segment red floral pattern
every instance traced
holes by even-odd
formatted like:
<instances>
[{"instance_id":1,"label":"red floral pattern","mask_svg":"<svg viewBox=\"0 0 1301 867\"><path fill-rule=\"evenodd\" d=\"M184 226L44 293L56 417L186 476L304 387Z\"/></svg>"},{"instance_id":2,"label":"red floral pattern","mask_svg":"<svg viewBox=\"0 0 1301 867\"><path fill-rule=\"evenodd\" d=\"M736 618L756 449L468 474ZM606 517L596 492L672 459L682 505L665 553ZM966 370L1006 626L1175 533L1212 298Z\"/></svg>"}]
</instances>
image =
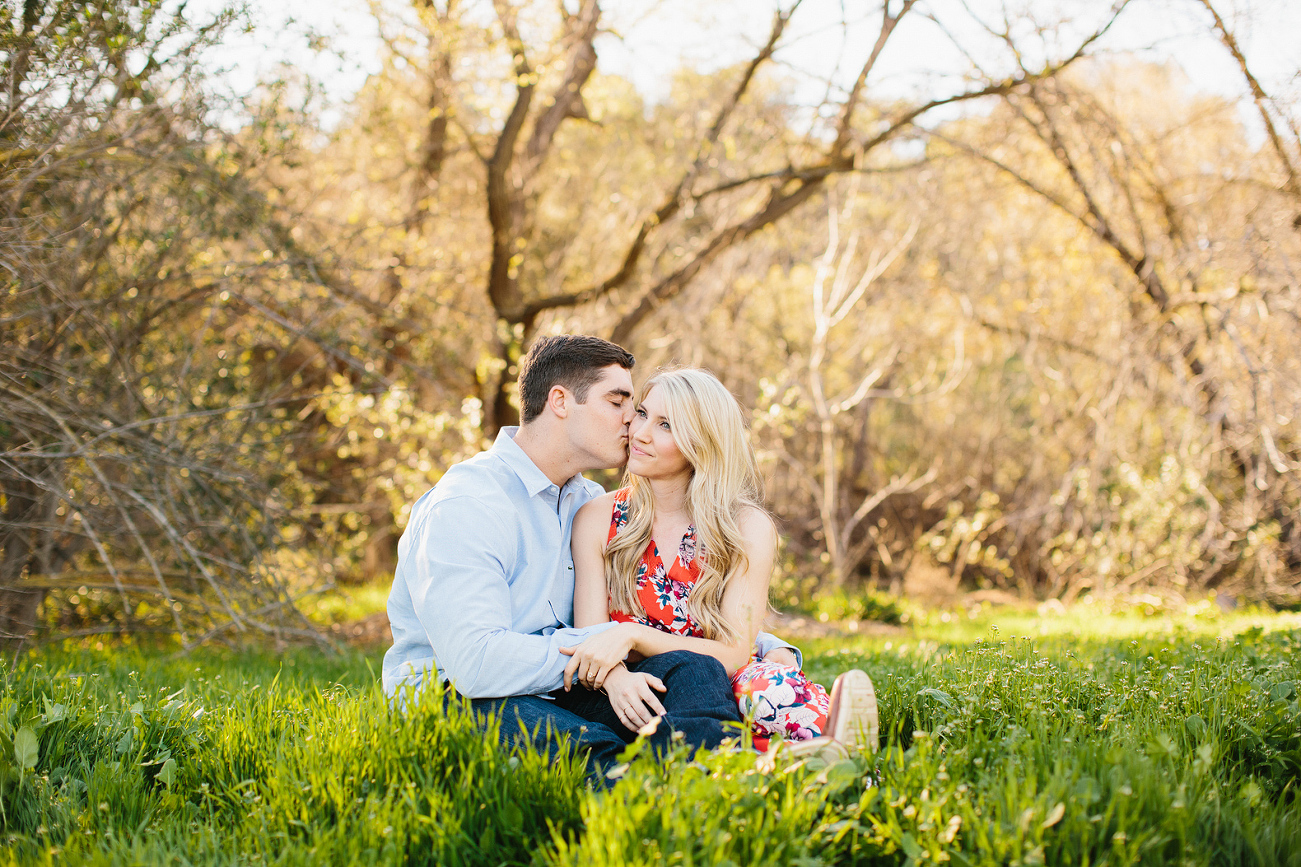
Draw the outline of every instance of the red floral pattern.
<instances>
[{"instance_id":1,"label":"red floral pattern","mask_svg":"<svg viewBox=\"0 0 1301 867\"><path fill-rule=\"evenodd\" d=\"M820 685L809 680L798 668L755 659L732 676L732 688L742 715L750 719L755 747L766 752L771 737L778 736L791 740L805 740L820 736L827 728L830 700L826 690Z\"/></svg>"},{"instance_id":2,"label":"red floral pattern","mask_svg":"<svg viewBox=\"0 0 1301 867\"><path fill-rule=\"evenodd\" d=\"M754 744L761 751L766 750L770 739L775 736L801 740L817 737L826 730L830 702L826 690L820 685L808 680L798 668L765 662L756 658L732 675L732 685L741 713L752 720ZM687 528L672 564L666 567L654 541L649 543L638 564L636 573L637 597L646 612L644 616L634 616L624 611L610 611L611 620L621 622L635 622L674 634L703 638L703 631L691 616L686 603L700 570L696 560L697 546L694 525ZM629 488L616 492L607 543L622 530L629 518Z\"/></svg>"}]
</instances>

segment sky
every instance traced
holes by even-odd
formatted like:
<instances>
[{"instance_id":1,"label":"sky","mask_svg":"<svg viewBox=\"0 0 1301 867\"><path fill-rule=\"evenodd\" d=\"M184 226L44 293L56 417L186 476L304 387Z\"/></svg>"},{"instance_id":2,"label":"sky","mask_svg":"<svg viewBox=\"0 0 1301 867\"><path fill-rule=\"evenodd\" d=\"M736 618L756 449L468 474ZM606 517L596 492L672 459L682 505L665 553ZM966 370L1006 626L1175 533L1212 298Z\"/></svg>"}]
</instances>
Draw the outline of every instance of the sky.
<instances>
[{"instance_id":1,"label":"sky","mask_svg":"<svg viewBox=\"0 0 1301 867\"><path fill-rule=\"evenodd\" d=\"M649 101L664 98L672 73L684 64L708 70L744 60L766 36L776 0L606 0L603 19L609 30L597 43L600 70L629 78ZM254 29L229 39L217 59L234 89L245 92L284 62L304 70L323 84L330 100L346 101L380 65L383 48L371 3L404 5L404 0L256 0L251 4ZM890 97L957 86L973 60L987 66L1005 55L980 24L997 25L1003 5L1041 21L1057 20L1064 11L1074 23L1058 36L1058 47L1092 29L1109 8L1111 0L922 0L893 35L870 81L873 95ZM1181 67L1194 89L1242 99L1245 88L1235 63L1208 33L1209 18L1196 0L1133 0L1100 44L1107 52L1133 52L1146 59L1172 62ZM797 99L812 105L820 101L829 84L843 88L867 56L879 25L879 3L859 0L804 0L776 59L794 83ZM1256 73L1271 93L1301 99L1301 4L1298 0L1216 0L1217 8L1233 27ZM327 37L333 53L314 53L308 46L309 31ZM188 7L201 13L219 8L223 0L191 0ZM1250 128L1258 125L1253 107L1244 99L1241 115ZM947 25L942 30L925 12Z\"/></svg>"}]
</instances>

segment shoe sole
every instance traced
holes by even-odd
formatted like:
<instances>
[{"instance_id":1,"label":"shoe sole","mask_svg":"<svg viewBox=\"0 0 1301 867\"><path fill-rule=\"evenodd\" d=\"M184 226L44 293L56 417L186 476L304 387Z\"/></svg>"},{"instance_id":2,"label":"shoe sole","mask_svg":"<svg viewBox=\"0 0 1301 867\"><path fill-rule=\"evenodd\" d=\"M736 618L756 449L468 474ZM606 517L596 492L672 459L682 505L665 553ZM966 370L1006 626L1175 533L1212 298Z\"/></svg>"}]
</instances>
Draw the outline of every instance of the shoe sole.
<instances>
[{"instance_id":1,"label":"shoe sole","mask_svg":"<svg viewBox=\"0 0 1301 867\"><path fill-rule=\"evenodd\" d=\"M772 747L767 755L784 757L793 760L816 756L821 758L829 764L849 757L849 751L845 744L836 741L826 736L800 741L780 741Z\"/></svg>"},{"instance_id":2,"label":"shoe sole","mask_svg":"<svg viewBox=\"0 0 1301 867\"><path fill-rule=\"evenodd\" d=\"M829 723L829 737L847 746L873 753L879 749L879 722L877 701L871 678L864 672L855 668L839 676L834 683L830 698Z\"/></svg>"}]
</instances>

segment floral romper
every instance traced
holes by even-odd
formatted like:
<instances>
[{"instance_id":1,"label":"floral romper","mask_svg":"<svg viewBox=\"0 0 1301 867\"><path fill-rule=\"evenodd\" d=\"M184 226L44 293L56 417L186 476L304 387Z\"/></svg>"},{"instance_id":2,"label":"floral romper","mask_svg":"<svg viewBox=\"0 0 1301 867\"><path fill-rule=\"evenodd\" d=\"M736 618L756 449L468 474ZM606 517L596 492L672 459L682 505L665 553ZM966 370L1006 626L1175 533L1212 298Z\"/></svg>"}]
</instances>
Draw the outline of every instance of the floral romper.
<instances>
[{"instance_id":1,"label":"floral romper","mask_svg":"<svg viewBox=\"0 0 1301 867\"><path fill-rule=\"evenodd\" d=\"M753 716L753 740L757 750L766 751L771 737L778 736L794 740L807 740L821 735L826 728L830 702L826 689L808 680L799 668L764 661L756 657L732 676L732 689L743 717ZM666 567L653 540L649 544L639 563L636 576L637 596L647 615L638 618L621 611L611 611L613 621L639 623L678 635L703 638L703 632L692 618L685 604L700 570L696 558L695 526L690 526L680 544L675 559ZM627 523L629 490L625 488L616 493L608 539L613 539Z\"/></svg>"}]
</instances>

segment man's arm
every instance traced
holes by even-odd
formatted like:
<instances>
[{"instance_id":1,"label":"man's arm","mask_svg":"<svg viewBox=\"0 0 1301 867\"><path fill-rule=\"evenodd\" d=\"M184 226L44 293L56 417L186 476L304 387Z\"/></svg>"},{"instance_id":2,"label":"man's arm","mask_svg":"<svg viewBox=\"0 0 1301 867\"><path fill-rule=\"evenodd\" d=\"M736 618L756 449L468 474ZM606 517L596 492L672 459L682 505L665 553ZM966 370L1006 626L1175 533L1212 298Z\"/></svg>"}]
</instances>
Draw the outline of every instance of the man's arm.
<instances>
[{"instance_id":1,"label":"man's arm","mask_svg":"<svg viewBox=\"0 0 1301 867\"><path fill-rule=\"evenodd\" d=\"M573 646L613 624L603 624L582 629L562 628L549 635L525 634L512 631L512 601L506 574L515 552L516 536L493 511L475 498L455 497L437 502L417 517L407 532L416 532L399 567L403 569L418 620L427 634L440 670L460 694L472 698L498 697L547 693L562 686L561 674L570 658L559 653L560 646Z\"/></svg>"}]
</instances>

